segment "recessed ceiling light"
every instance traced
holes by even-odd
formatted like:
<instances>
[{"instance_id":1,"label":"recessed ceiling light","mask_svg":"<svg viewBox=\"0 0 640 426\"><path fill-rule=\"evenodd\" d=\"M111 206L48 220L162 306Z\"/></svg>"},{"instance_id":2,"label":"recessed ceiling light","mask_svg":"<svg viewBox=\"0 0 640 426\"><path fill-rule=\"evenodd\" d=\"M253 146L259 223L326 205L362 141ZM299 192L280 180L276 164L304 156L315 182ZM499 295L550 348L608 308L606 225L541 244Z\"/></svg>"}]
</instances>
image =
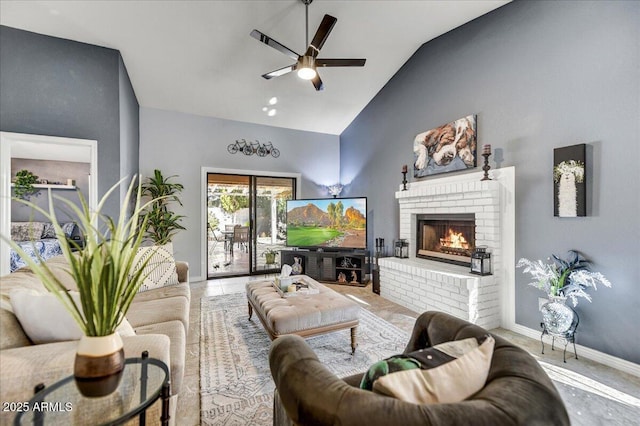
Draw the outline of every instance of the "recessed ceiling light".
<instances>
[{"instance_id":1,"label":"recessed ceiling light","mask_svg":"<svg viewBox=\"0 0 640 426\"><path fill-rule=\"evenodd\" d=\"M270 109L267 114L271 117L276 115L277 112L276 109Z\"/></svg>"},{"instance_id":2,"label":"recessed ceiling light","mask_svg":"<svg viewBox=\"0 0 640 426\"><path fill-rule=\"evenodd\" d=\"M275 97L270 98L268 102L270 105L274 105L278 102L278 98L274 96Z\"/></svg>"},{"instance_id":3,"label":"recessed ceiling light","mask_svg":"<svg viewBox=\"0 0 640 426\"><path fill-rule=\"evenodd\" d=\"M267 108L266 106L262 108L263 113L264 112L267 112L268 108L268 106Z\"/></svg>"}]
</instances>

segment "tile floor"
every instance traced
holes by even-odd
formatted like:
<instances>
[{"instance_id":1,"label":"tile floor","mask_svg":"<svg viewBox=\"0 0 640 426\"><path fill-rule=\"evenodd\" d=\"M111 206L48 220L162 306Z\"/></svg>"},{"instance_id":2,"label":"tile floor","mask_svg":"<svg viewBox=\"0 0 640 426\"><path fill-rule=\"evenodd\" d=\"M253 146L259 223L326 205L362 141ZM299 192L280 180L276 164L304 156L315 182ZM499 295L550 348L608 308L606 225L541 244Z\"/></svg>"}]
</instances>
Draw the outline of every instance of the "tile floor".
<instances>
[{"instance_id":1,"label":"tile floor","mask_svg":"<svg viewBox=\"0 0 640 426\"><path fill-rule=\"evenodd\" d=\"M562 350L550 351L549 347L544 355L540 355L540 342L504 329L494 329L493 332L506 338L527 350L534 356L550 366L559 375L553 379L562 381L567 385L559 390L565 400L573 425L598 425L602 424L623 425L638 425L640 417L640 378L632 376L583 357L576 360L568 353L567 364L562 364ZM179 397L176 424L182 426L195 426L200 424L199 369L200 302L201 298L231 293L244 292L244 286L247 280L265 278L265 276L253 276L213 280L192 284L192 291L189 334L187 338L187 355L183 390ZM327 285L335 290L349 296L360 303L365 308L395 325L410 332L418 314L372 293L370 285L362 288L337 285Z\"/></svg>"}]
</instances>

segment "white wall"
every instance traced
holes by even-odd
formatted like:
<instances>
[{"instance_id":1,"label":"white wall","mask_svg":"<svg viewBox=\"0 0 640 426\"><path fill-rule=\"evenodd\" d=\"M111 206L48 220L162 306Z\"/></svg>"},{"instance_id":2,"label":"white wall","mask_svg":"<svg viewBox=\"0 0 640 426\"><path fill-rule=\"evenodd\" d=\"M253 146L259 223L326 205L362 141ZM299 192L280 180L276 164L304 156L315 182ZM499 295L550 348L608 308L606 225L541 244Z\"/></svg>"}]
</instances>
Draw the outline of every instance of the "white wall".
<instances>
[{"instance_id":1,"label":"white wall","mask_svg":"<svg viewBox=\"0 0 640 426\"><path fill-rule=\"evenodd\" d=\"M147 108L140 108L140 173L144 176L150 176L156 168L161 170L165 176L178 175L177 181L185 186L182 196L183 206L175 211L186 216L182 223L188 229L179 233L174 240L175 258L188 261L190 265L190 276L192 281L206 278L206 272L200 269L200 246L201 234L205 232L201 227L201 167L297 173L302 173L301 192L297 198L329 197L323 186L338 182L340 157L339 136L294 130ZM234 154L227 152L228 145L238 139L265 142L271 141L280 151L280 157Z\"/></svg>"}]
</instances>

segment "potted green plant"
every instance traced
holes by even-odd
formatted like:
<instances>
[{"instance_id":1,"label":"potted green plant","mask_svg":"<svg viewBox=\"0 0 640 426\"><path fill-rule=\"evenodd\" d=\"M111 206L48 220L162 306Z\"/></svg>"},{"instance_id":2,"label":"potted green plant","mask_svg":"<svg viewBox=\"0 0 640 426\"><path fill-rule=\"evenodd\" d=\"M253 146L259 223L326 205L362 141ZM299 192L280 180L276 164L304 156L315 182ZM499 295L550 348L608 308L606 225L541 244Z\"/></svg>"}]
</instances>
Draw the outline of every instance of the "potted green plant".
<instances>
[{"instance_id":1,"label":"potted green plant","mask_svg":"<svg viewBox=\"0 0 640 426\"><path fill-rule=\"evenodd\" d=\"M143 183L141 187L141 195L151 200L151 201L140 216L141 223L146 220L146 225L143 229L147 238L151 240L157 245L163 245L169 243L177 231L186 229L180 223L184 216L175 213L169 208L173 202L182 205L179 195L184 188L182 184L169 181L178 176L169 176L165 178L159 169L154 169L154 177L148 177Z\"/></svg>"},{"instance_id":2,"label":"potted green plant","mask_svg":"<svg viewBox=\"0 0 640 426\"><path fill-rule=\"evenodd\" d=\"M271 248L267 248L262 254L265 258L265 262L268 266L269 265L275 264L275 260L278 253L278 251Z\"/></svg>"},{"instance_id":3,"label":"potted green plant","mask_svg":"<svg viewBox=\"0 0 640 426\"><path fill-rule=\"evenodd\" d=\"M38 176L27 170L24 169L17 172L14 183L14 197L25 200L29 200L31 196L39 194L39 190L33 186L38 182Z\"/></svg>"},{"instance_id":4,"label":"potted green plant","mask_svg":"<svg viewBox=\"0 0 640 426\"><path fill-rule=\"evenodd\" d=\"M138 231L139 216L145 206L141 206L139 185L132 215L128 215L129 202L136 189L134 178L128 189L117 220L103 215L101 211L108 197L114 192L118 194L121 181L112 187L100 201L95 211L90 211L84 196L79 192L80 206L67 199L49 194L49 212L28 201L18 200L39 212L53 224L64 256L69 265L69 272L78 287L79 299L70 293L41 258L33 259L9 238L1 236L25 261L34 273L39 277L46 288L58 298L80 327L84 334L79 342L75 360L74 373L79 390L87 396L101 396L110 393L117 387L124 364L124 354L122 341L116 329L124 318L144 278L143 271L146 261L137 263L136 255L144 234ZM54 207L54 198L65 205L85 238L85 249L74 252L75 244L65 238L64 232L57 219Z\"/></svg>"}]
</instances>

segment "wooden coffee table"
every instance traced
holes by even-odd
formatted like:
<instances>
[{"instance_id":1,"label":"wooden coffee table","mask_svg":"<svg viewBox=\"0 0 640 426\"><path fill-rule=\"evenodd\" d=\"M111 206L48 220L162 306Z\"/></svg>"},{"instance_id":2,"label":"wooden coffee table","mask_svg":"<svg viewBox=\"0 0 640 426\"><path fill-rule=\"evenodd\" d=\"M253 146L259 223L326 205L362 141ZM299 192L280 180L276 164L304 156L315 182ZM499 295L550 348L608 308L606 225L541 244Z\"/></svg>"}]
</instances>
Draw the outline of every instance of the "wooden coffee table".
<instances>
[{"instance_id":1,"label":"wooden coffee table","mask_svg":"<svg viewBox=\"0 0 640 426\"><path fill-rule=\"evenodd\" d=\"M272 281L251 281L246 284L246 290L248 305L249 321L255 311L271 340L286 334L294 334L304 337L308 337L344 329L350 329L351 335L351 348L353 354L357 346L356 339L356 332L359 321L360 306L354 302L305 275L296 276L297 281L318 289L318 294L305 294L301 293L284 298L275 288Z\"/></svg>"}]
</instances>

